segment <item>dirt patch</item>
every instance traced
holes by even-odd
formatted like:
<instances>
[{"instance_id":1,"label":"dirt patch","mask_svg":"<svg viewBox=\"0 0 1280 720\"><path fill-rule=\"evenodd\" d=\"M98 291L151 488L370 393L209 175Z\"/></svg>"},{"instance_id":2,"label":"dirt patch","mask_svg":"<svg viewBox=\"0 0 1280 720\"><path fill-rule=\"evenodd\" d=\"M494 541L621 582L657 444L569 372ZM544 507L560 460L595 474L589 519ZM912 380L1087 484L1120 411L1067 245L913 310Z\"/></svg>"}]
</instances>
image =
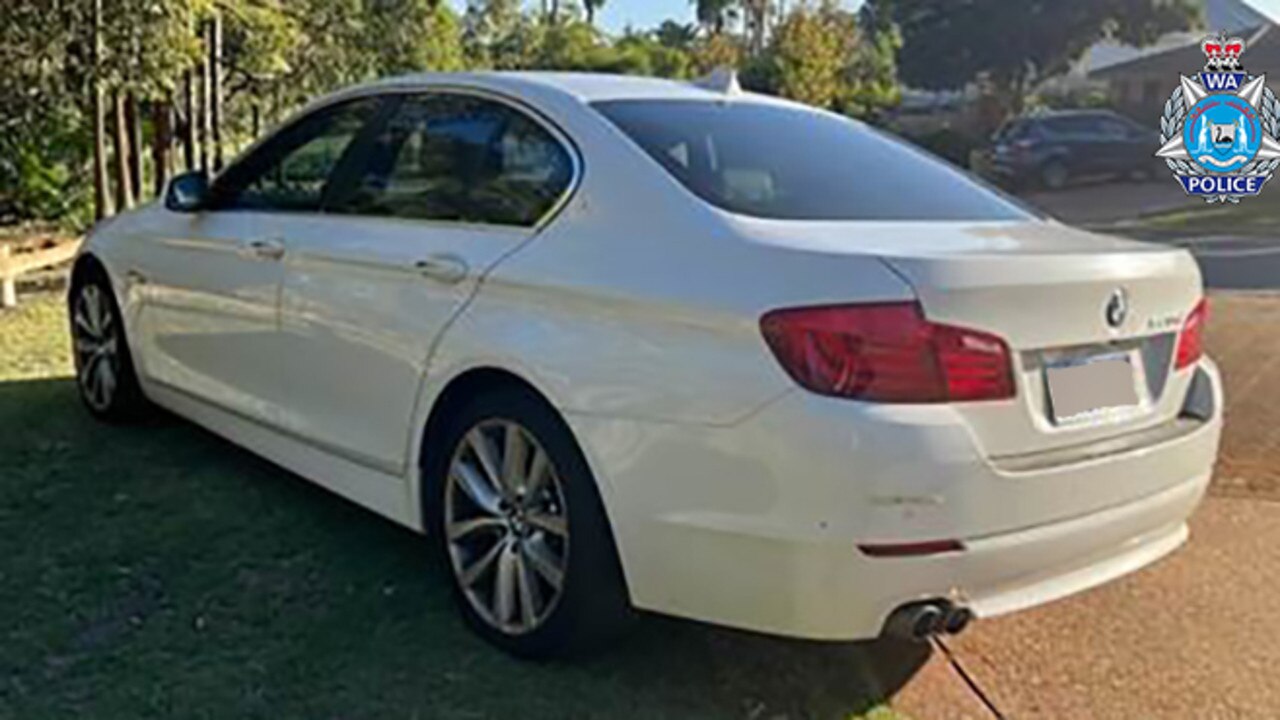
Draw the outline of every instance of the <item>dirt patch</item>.
<instances>
[{"instance_id":1,"label":"dirt patch","mask_svg":"<svg viewBox=\"0 0 1280 720\"><path fill-rule=\"evenodd\" d=\"M1212 309L1207 338L1208 352L1218 363L1223 373L1227 403L1225 414L1226 423L1219 460L1211 492L1216 495L1253 497L1280 500L1280 294L1216 294L1211 299Z\"/></svg>"}]
</instances>

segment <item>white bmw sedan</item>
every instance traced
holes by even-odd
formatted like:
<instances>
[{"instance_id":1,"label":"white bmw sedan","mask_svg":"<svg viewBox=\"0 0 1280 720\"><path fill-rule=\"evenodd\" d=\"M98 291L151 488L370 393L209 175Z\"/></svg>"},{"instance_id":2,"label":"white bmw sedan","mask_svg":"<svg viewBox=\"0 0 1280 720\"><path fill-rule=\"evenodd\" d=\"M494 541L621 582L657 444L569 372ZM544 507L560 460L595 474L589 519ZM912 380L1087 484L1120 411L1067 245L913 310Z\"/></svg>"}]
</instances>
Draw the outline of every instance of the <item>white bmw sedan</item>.
<instances>
[{"instance_id":1,"label":"white bmw sedan","mask_svg":"<svg viewBox=\"0 0 1280 720\"><path fill-rule=\"evenodd\" d=\"M81 397L93 415L116 421L158 404L431 539L469 625L491 642L525 657L557 654L609 638L639 609L795 637L841 640L960 631L967 622L1051 601L1138 569L1177 549L1209 480L1220 434L1223 400L1216 368L1200 349L1207 314L1198 267L1185 251L1090 235L1041 218L947 165L859 123L811 108L721 87L593 74L417 75L354 88L317 101L214 178L180 176L162 202L118 217L94 230L74 268L69 300Z\"/></svg>"}]
</instances>

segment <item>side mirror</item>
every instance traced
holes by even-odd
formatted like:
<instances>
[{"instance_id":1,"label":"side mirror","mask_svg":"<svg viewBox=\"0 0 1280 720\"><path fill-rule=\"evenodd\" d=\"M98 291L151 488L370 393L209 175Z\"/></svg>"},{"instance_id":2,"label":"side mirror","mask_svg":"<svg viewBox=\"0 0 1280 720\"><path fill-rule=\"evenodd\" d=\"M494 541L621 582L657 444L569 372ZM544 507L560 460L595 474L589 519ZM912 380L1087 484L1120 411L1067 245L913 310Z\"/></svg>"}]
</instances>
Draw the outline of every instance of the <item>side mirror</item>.
<instances>
[{"instance_id":1,"label":"side mirror","mask_svg":"<svg viewBox=\"0 0 1280 720\"><path fill-rule=\"evenodd\" d=\"M187 213L197 212L204 208L209 196L209 181L205 173L197 171L178 175L169 182L165 196L165 207L171 211Z\"/></svg>"}]
</instances>

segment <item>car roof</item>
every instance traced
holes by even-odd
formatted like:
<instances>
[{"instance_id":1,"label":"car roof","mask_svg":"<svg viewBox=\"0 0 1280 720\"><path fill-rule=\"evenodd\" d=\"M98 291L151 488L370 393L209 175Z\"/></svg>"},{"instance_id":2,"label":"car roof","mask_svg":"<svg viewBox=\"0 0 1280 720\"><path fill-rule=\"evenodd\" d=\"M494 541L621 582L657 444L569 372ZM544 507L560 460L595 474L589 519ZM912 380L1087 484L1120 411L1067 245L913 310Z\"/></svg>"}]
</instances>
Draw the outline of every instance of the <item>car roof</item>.
<instances>
[{"instance_id":1,"label":"car roof","mask_svg":"<svg viewBox=\"0 0 1280 720\"><path fill-rule=\"evenodd\" d=\"M1037 113L1025 116L1018 119L1034 121L1041 121L1076 117L1095 118L1101 117L1125 119L1123 115L1107 109L1068 109L1066 110L1056 110Z\"/></svg>"},{"instance_id":2,"label":"car roof","mask_svg":"<svg viewBox=\"0 0 1280 720\"><path fill-rule=\"evenodd\" d=\"M570 96L583 103L611 100L636 99L670 99L723 100L727 93L702 87L694 83L653 77L574 72L496 71L491 72L437 73L416 73L379 80L349 89L353 91L376 89L399 89L417 87L427 88L445 86L475 87L520 95L553 93ZM738 93L742 97L758 97L748 93Z\"/></svg>"}]
</instances>

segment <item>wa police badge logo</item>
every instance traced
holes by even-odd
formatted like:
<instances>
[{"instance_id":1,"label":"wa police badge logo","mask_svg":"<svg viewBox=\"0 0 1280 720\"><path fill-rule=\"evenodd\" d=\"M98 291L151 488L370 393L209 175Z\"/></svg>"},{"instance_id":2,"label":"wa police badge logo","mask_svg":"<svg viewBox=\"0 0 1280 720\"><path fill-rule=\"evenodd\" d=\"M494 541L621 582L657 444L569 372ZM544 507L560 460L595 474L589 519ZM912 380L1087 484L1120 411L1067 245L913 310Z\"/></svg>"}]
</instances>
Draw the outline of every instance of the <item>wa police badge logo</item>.
<instances>
[{"instance_id":1,"label":"wa police badge logo","mask_svg":"<svg viewBox=\"0 0 1280 720\"><path fill-rule=\"evenodd\" d=\"M1195 80L1184 75L1166 104L1161 123L1161 147L1155 156L1164 159L1188 194L1205 197L1208 202L1239 202L1241 197L1258 195L1280 164L1280 104L1265 82L1265 75L1252 76L1245 71L1240 59L1245 50L1245 40L1221 35L1204 39L1201 47L1207 57L1206 66Z\"/></svg>"}]
</instances>

